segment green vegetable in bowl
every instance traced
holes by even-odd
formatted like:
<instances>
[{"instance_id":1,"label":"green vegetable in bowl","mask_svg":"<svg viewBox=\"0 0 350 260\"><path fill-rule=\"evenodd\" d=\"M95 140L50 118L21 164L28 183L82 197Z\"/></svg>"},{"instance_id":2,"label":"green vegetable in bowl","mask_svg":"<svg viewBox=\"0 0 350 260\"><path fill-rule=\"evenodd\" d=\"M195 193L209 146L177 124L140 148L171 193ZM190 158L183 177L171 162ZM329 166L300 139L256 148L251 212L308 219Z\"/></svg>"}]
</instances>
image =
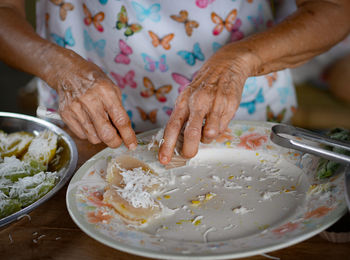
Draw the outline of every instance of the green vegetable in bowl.
<instances>
[{"instance_id":1,"label":"green vegetable in bowl","mask_svg":"<svg viewBox=\"0 0 350 260\"><path fill-rule=\"evenodd\" d=\"M58 178L56 170L59 170L58 166L52 171L53 165L62 165L61 157L58 153L63 149L61 145L58 150L58 136L52 132L47 130L40 132L36 137L32 133L24 132L17 132L8 134L0 130L0 219L8 216L35 202L46 194L56 185Z\"/></svg>"},{"instance_id":2,"label":"green vegetable in bowl","mask_svg":"<svg viewBox=\"0 0 350 260\"><path fill-rule=\"evenodd\" d=\"M336 162L321 158L319 162L319 163L317 171L317 178L322 179L330 177L337 171L341 164ZM341 141L350 141L350 131L345 129L337 128L335 128L328 133L328 136L333 139ZM350 155L350 152L344 149L336 147L332 147L328 146L326 148L333 151L334 152L347 155Z\"/></svg>"}]
</instances>

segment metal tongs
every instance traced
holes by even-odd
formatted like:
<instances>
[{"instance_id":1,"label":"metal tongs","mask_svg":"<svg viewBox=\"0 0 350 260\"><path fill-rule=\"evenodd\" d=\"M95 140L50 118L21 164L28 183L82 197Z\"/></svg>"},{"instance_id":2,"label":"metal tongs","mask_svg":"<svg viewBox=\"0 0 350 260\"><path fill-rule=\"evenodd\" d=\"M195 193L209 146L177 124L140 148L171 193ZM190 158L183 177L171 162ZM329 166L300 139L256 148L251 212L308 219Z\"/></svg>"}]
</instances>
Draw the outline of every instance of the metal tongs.
<instances>
[{"instance_id":1,"label":"metal tongs","mask_svg":"<svg viewBox=\"0 0 350 260\"><path fill-rule=\"evenodd\" d=\"M321 134L288 125L279 124L272 126L270 138L275 144L288 148L290 148L315 155L326 159L338 162L344 164L350 164L350 157L346 155L334 152L321 147L320 144L322 144L330 146L344 149L350 152L350 142L338 141ZM309 141L315 142L312 145ZM295 137L297 138L290 138Z\"/></svg>"}]
</instances>

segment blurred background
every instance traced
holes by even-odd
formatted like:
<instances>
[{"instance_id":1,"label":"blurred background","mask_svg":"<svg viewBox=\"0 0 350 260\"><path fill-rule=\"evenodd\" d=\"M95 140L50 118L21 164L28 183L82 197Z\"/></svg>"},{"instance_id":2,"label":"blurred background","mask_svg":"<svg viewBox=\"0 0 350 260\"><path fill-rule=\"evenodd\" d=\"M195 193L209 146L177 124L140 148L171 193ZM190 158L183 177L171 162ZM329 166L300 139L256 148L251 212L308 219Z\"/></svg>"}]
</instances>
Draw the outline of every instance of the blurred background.
<instances>
[{"instance_id":1,"label":"blurred background","mask_svg":"<svg viewBox=\"0 0 350 260\"><path fill-rule=\"evenodd\" d=\"M28 114L33 115L35 114L36 98L36 92L31 93L28 89L25 88L26 84L33 78L33 76L9 67L7 65L0 61L0 89L2 90L2 94L0 96L0 111L12 112ZM32 25L35 29L35 1L25 1L26 5L26 9L27 19Z\"/></svg>"},{"instance_id":2,"label":"blurred background","mask_svg":"<svg viewBox=\"0 0 350 260\"><path fill-rule=\"evenodd\" d=\"M350 130L350 36L344 41L327 53L320 56L302 67L293 70L293 78L295 80L299 106L295 113L292 124L304 128L325 130L335 127L343 127ZM0 96L0 111L14 112L35 115L37 104L35 86L27 85L33 77L25 73L9 67L0 61L0 86L2 93ZM35 27L35 1L25 1L27 17L28 21ZM343 51L348 49L348 52Z\"/></svg>"}]
</instances>

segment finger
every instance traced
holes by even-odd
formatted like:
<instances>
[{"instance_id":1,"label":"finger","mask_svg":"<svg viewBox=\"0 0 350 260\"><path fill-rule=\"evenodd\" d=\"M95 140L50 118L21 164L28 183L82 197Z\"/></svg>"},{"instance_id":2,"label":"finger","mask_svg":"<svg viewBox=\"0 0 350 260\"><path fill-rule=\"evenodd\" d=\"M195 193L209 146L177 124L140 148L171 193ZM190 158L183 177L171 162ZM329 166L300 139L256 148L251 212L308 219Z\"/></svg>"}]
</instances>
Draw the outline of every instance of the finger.
<instances>
[{"instance_id":1,"label":"finger","mask_svg":"<svg viewBox=\"0 0 350 260\"><path fill-rule=\"evenodd\" d=\"M219 84L221 86L219 89L219 95L227 97L226 98L227 104L225 105L220 122L219 130L219 134L220 134L224 133L235 114L239 106L244 85L244 81L236 77L233 78L228 76L226 78L225 76L220 79Z\"/></svg>"},{"instance_id":2,"label":"finger","mask_svg":"<svg viewBox=\"0 0 350 260\"><path fill-rule=\"evenodd\" d=\"M179 96L178 100L173 112L170 117L169 121L166 126L163 137L164 141L160 148L158 156L160 163L164 164L168 164L171 160L176 144L177 140L182 128L185 121L187 120L189 111L188 110L188 99L189 95L186 94L190 92L185 90L181 96Z\"/></svg>"},{"instance_id":3,"label":"finger","mask_svg":"<svg viewBox=\"0 0 350 260\"><path fill-rule=\"evenodd\" d=\"M106 98L104 104L105 108L107 111L113 123L118 130L126 146L131 150L132 150L136 149L137 143L137 139L134 131L131 124L131 121L128 115L122 105L121 101L118 97L118 96L115 92L110 95L109 94L109 98Z\"/></svg>"},{"instance_id":4,"label":"finger","mask_svg":"<svg viewBox=\"0 0 350 260\"><path fill-rule=\"evenodd\" d=\"M94 127L100 140L110 147L114 148L118 147L123 143L115 128L111 123L103 105L100 100L100 97L93 92L89 92L81 99L82 105L83 103L84 108L88 113L94 125Z\"/></svg>"},{"instance_id":5,"label":"finger","mask_svg":"<svg viewBox=\"0 0 350 260\"><path fill-rule=\"evenodd\" d=\"M87 139L83 129L81 128L79 123L75 118L71 116L73 112L66 110L60 112L61 117L63 120L76 136L81 139Z\"/></svg>"},{"instance_id":6,"label":"finger","mask_svg":"<svg viewBox=\"0 0 350 260\"><path fill-rule=\"evenodd\" d=\"M80 103L78 102L73 102L71 105L71 109L73 113L72 115L79 123L81 128L84 132L89 142L93 144L96 144L101 142L89 117L85 111L83 109Z\"/></svg>"},{"instance_id":7,"label":"finger","mask_svg":"<svg viewBox=\"0 0 350 260\"><path fill-rule=\"evenodd\" d=\"M203 126L202 142L205 143L209 143L219 135L220 129L220 124L222 113L222 111L221 106L214 105L214 108L211 109L214 111L212 111L207 115L204 127Z\"/></svg>"},{"instance_id":8,"label":"finger","mask_svg":"<svg viewBox=\"0 0 350 260\"><path fill-rule=\"evenodd\" d=\"M215 100L214 98L213 106L209 109L211 110L208 114L206 120L203 130L202 141L205 143L209 143L214 139L220 134L220 124L224 112L228 107L229 106L227 96L223 95L222 91L220 91L220 87L216 87L219 89L216 93Z\"/></svg>"},{"instance_id":9,"label":"finger","mask_svg":"<svg viewBox=\"0 0 350 260\"><path fill-rule=\"evenodd\" d=\"M206 111L204 110L192 110L189 117L184 133L184 140L182 152L184 157L186 158L190 158L194 157L197 153L198 151L198 147L200 142L203 123L204 115L205 117Z\"/></svg>"}]
</instances>

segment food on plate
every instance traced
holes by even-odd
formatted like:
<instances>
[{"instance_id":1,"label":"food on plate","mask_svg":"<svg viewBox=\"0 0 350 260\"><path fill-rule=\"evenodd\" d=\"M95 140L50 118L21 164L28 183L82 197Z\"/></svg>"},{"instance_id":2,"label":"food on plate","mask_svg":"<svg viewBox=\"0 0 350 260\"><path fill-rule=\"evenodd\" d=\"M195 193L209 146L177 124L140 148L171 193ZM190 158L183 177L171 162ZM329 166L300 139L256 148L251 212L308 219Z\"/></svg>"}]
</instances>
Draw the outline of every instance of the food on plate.
<instances>
[{"instance_id":1,"label":"food on plate","mask_svg":"<svg viewBox=\"0 0 350 260\"><path fill-rule=\"evenodd\" d=\"M171 211L165 207L158 201L154 200L154 195L160 192L169 179L160 176L147 165L139 160L129 156L120 156L111 160L108 165L107 170L106 180L108 184L105 189L103 197L103 201L113 207L115 211L120 217L124 221L128 224L139 226L145 224L154 219Z\"/></svg>"},{"instance_id":2,"label":"food on plate","mask_svg":"<svg viewBox=\"0 0 350 260\"><path fill-rule=\"evenodd\" d=\"M62 165L62 158L67 157L61 142L58 141L58 136L54 133L45 129L36 135L32 133L21 131L22 132L7 133L0 130L0 219L8 216L35 202L47 193L54 187L58 180L57 167L58 164Z\"/></svg>"}]
</instances>

